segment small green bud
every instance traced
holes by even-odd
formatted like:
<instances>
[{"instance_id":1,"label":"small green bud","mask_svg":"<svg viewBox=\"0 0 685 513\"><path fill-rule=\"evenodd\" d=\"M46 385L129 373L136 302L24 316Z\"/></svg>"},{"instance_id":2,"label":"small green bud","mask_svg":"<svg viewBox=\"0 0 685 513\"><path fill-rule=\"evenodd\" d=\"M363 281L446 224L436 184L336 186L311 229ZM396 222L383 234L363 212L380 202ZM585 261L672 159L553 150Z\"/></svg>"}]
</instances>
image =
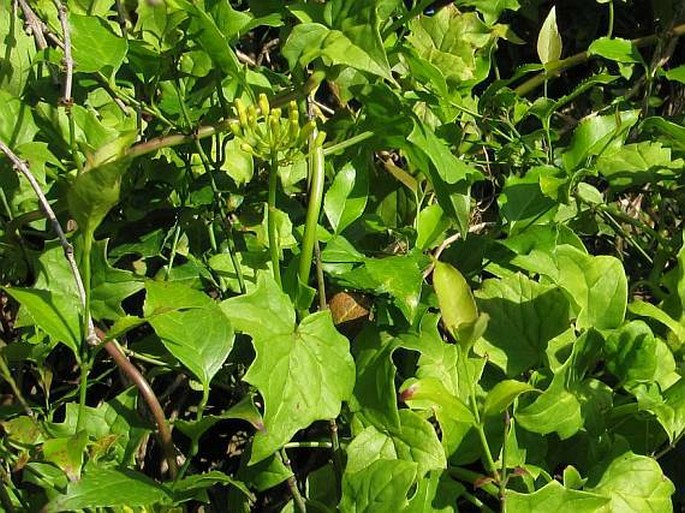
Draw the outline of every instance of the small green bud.
<instances>
[{"instance_id":1,"label":"small green bud","mask_svg":"<svg viewBox=\"0 0 685 513\"><path fill-rule=\"evenodd\" d=\"M234 103L235 107L238 118L240 124L243 128L247 128L247 115L245 107L241 99L237 98Z\"/></svg>"},{"instance_id":2,"label":"small green bud","mask_svg":"<svg viewBox=\"0 0 685 513\"><path fill-rule=\"evenodd\" d=\"M244 134L242 134L241 126L240 122L236 121L231 121L229 124L229 128L235 137L240 137Z\"/></svg>"},{"instance_id":3,"label":"small green bud","mask_svg":"<svg viewBox=\"0 0 685 513\"><path fill-rule=\"evenodd\" d=\"M299 120L299 112L296 101L290 101L288 106L289 112L289 118L291 121L298 122Z\"/></svg>"},{"instance_id":4,"label":"small green bud","mask_svg":"<svg viewBox=\"0 0 685 513\"><path fill-rule=\"evenodd\" d=\"M271 112L271 117L276 120L279 121L281 118L282 114L282 110L279 108L274 108Z\"/></svg>"},{"instance_id":5,"label":"small green bud","mask_svg":"<svg viewBox=\"0 0 685 513\"><path fill-rule=\"evenodd\" d=\"M258 100L259 107L263 116L268 116L270 111L270 107L269 102L267 97L265 93L260 93Z\"/></svg>"},{"instance_id":6,"label":"small green bud","mask_svg":"<svg viewBox=\"0 0 685 513\"><path fill-rule=\"evenodd\" d=\"M298 140L298 145L300 146L304 145L309 137L313 132L316 128L316 121L310 120L303 126L300 132Z\"/></svg>"},{"instance_id":7,"label":"small green bud","mask_svg":"<svg viewBox=\"0 0 685 513\"><path fill-rule=\"evenodd\" d=\"M271 141L273 146L277 145L280 138L281 132L281 126L280 121L277 117L273 115L269 117L269 127L271 135Z\"/></svg>"},{"instance_id":8,"label":"small green bud","mask_svg":"<svg viewBox=\"0 0 685 513\"><path fill-rule=\"evenodd\" d=\"M288 123L288 136L290 144L296 144L298 140L298 136L300 131L300 127L298 121L293 121L291 117Z\"/></svg>"},{"instance_id":9,"label":"small green bud","mask_svg":"<svg viewBox=\"0 0 685 513\"><path fill-rule=\"evenodd\" d=\"M314 139L313 147L316 148L322 146L325 140L327 135L325 131L320 131L316 136L315 141Z\"/></svg>"},{"instance_id":10,"label":"small green bud","mask_svg":"<svg viewBox=\"0 0 685 513\"><path fill-rule=\"evenodd\" d=\"M240 149L245 152L250 154L254 154L254 149L251 144L245 143L241 143L240 145Z\"/></svg>"}]
</instances>

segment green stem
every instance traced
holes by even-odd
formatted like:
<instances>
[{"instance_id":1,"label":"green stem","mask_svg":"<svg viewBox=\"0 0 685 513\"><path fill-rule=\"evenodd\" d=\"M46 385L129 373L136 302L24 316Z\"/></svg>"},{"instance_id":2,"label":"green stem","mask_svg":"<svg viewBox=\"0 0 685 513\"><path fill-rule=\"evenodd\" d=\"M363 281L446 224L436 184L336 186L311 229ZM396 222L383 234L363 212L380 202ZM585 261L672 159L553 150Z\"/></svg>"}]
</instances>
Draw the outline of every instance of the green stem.
<instances>
[{"instance_id":1,"label":"green stem","mask_svg":"<svg viewBox=\"0 0 685 513\"><path fill-rule=\"evenodd\" d=\"M317 442L313 441L308 442L306 441L301 441L299 442L290 442L285 444L284 447L285 449L298 448L312 448L331 449L333 446L331 442L321 441Z\"/></svg>"},{"instance_id":2,"label":"green stem","mask_svg":"<svg viewBox=\"0 0 685 513\"><path fill-rule=\"evenodd\" d=\"M462 467L448 467L448 471L451 476L464 482L467 482L477 487L485 492L489 495L495 498L499 498L499 489L494 483L490 482L489 477Z\"/></svg>"},{"instance_id":3,"label":"green stem","mask_svg":"<svg viewBox=\"0 0 685 513\"><path fill-rule=\"evenodd\" d=\"M313 259L314 247L317 240L316 233L321 207L323 196L325 174L324 159L324 153L322 148L319 146L311 149L309 160L309 172L311 179L305 225L299 263L299 271L298 275L301 282L306 285L309 281L309 276ZM312 141L316 138L317 132L316 129L312 134Z\"/></svg>"},{"instance_id":4,"label":"green stem","mask_svg":"<svg viewBox=\"0 0 685 513\"><path fill-rule=\"evenodd\" d=\"M81 373L79 387L79 405L77 425L77 432L83 429L85 420L85 411L87 395L88 376L90 369L88 337L91 331L91 317L90 313L91 307L91 256L93 239L93 235L89 230L84 236L84 243L81 270L85 296L84 300L83 323L82 331L84 340L82 346L80 360Z\"/></svg>"},{"instance_id":5,"label":"green stem","mask_svg":"<svg viewBox=\"0 0 685 513\"><path fill-rule=\"evenodd\" d=\"M79 394L79 405L77 423L76 431L77 433L84 429L85 423L85 413L87 394L88 379L90 368L90 364L84 359L81 364L80 369Z\"/></svg>"},{"instance_id":6,"label":"green stem","mask_svg":"<svg viewBox=\"0 0 685 513\"><path fill-rule=\"evenodd\" d=\"M488 472L497 480L499 480L496 464L489 446L483 423L481 419L476 397L475 388L475 378L472 376L470 364L468 360L468 350L462 350L460 356L463 360L467 376L467 381L470 385L469 391L470 395L470 405L475 421L475 427L481 443L485 457Z\"/></svg>"},{"instance_id":7,"label":"green stem","mask_svg":"<svg viewBox=\"0 0 685 513\"><path fill-rule=\"evenodd\" d=\"M499 485L499 493L502 506L503 513L506 509L505 505L506 497L506 487L508 479L507 472L507 440L510 432L511 420L508 409L505 410L504 435L502 444L501 459L502 457Z\"/></svg>"},{"instance_id":8,"label":"green stem","mask_svg":"<svg viewBox=\"0 0 685 513\"><path fill-rule=\"evenodd\" d=\"M268 196L267 215L269 247L274 278L278 285L282 288L282 283L280 269L280 251L278 245L276 219L276 199L278 176L278 159L276 154L273 154L271 158L269 173Z\"/></svg>"},{"instance_id":9,"label":"green stem","mask_svg":"<svg viewBox=\"0 0 685 513\"><path fill-rule=\"evenodd\" d=\"M291 476L287 480L287 484L294 502L296 511L299 513L307 513L307 509L305 501L298 488L296 479L291 467L290 462L285 449L281 449L279 454L285 467L291 472Z\"/></svg>"},{"instance_id":10,"label":"green stem","mask_svg":"<svg viewBox=\"0 0 685 513\"><path fill-rule=\"evenodd\" d=\"M547 80L557 76L563 72L577 65L585 63L594 56L584 51L571 56L556 62L551 68L534 76L515 88L514 92L520 96L525 96L535 90ZM661 36L656 33L651 35L631 40L631 44L637 48L651 45L657 43ZM680 24L663 35L673 37L677 37L685 35L685 24Z\"/></svg>"},{"instance_id":11,"label":"green stem","mask_svg":"<svg viewBox=\"0 0 685 513\"><path fill-rule=\"evenodd\" d=\"M75 122L72 111L71 106L67 105L65 108L65 112L67 116L69 124L69 129L70 147L73 159L79 175L83 172L83 164L79 155L76 143L75 130Z\"/></svg>"},{"instance_id":12,"label":"green stem","mask_svg":"<svg viewBox=\"0 0 685 513\"><path fill-rule=\"evenodd\" d=\"M168 281L171 270L174 262L178 244L180 238L181 228L179 223L177 222L175 227L170 256L169 261L166 267L165 272L165 281Z\"/></svg>"},{"instance_id":13,"label":"green stem","mask_svg":"<svg viewBox=\"0 0 685 513\"><path fill-rule=\"evenodd\" d=\"M368 139L369 139L375 135L373 131L365 131L363 132L343 141L329 146L323 149L324 157L344 150Z\"/></svg>"},{"instance_id":14,"label":"green stem","mask_svg":"<svg viewBox=\"0 0 685 513\"><path fill-rule=\"evenodd\" d=\"M610 38L612 37L614 26L614 7L613 0L611 0L610 2L609 0L608 8L609 12L608 13L609 17L608 24L607 37Z\"/></svg>"}]
</instances>

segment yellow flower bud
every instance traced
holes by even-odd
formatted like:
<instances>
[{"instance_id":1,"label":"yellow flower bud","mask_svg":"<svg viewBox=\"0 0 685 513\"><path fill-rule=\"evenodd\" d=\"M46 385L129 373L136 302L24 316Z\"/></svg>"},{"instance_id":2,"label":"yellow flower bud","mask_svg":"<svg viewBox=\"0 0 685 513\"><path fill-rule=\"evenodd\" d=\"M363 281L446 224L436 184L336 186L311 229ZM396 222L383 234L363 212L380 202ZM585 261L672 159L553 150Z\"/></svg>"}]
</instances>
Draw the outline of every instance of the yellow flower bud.
<instances>
[{"instance_id":1,"label":"yellow flower bud","mask_svg":"<svg viewBox=\"0 0 685 513\"><path fill-rule=\"evenodd\" d=\"M269 102L267 97L265 93L260 93L258 100L259 107L263 116L268 116L270 111L270 107Z\"/></svg>"}]
</instances>

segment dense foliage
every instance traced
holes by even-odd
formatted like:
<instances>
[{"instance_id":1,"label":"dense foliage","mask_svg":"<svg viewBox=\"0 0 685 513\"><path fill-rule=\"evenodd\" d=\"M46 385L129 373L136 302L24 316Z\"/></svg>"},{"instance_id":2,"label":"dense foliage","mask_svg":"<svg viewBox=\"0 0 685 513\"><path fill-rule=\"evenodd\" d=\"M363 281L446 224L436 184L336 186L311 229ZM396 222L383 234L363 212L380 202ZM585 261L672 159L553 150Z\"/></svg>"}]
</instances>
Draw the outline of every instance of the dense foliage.
<instances>
[{"instance_id":1,"label":"dense foliage","mask_svg":"<svg viewBox=\"0 0 685 513\"><path fill-rule=\"evenodd\" d=\"M684 3L678 0L569 0L556 5L538 0L340 0L289 2L264 0L1 0L0 5L0 378L0 511L164 511L457 512L670 512L684 504L685 378L685 248L683 244L685 129Z\"/></svg>"}]
</instances>

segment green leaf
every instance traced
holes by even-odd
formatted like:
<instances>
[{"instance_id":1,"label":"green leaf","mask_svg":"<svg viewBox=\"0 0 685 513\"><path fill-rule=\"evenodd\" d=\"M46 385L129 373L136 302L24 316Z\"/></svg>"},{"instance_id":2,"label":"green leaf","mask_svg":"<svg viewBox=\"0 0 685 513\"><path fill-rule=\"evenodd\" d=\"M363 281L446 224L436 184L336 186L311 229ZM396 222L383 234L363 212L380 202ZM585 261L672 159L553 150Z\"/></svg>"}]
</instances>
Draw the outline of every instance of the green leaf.
<instances>
[{"instance_id":1,"label":"green leaf","mask_svg":"<svg viewBox=\"0 0 685 513\"><path fill-rule=\"evenodd\" d=\"M435 203L423 209L419 214L417 220L417 234L416 247L422 250L426 250L435 246L443 237L450 225L450 221L445 215L439 204Z\"/></svg>"},{"instance_id":2,"label":"green leaf","mask_svg":"<svg viewBox=\"0 0 685 513\"><path fill-rule=\"evenodd\" d=\"M586 164L586 159L593 156L600 155L611 148L620 145L630 129L638 121L639 111L635 110L627 110L616 114L597 116L591 116L583 119L573 132L571 143L563 154L562 159L564 166L568 172Z\"/></svg>"},{"instance_id":3,"label":"green leaf","mask_svg":"<svg viewBox=\"0 0 685 513\"><path fill-rule=\"evenodd\" d=\"M474 167L468 164L454 155L450 150L449 146L442 140L425 124L417 121L412 131L409 135L408 139L415 147L423 152L434 166L441 179L448 184L454 184L464 181L471 183L482 177L482 173Z\"/></svg>"},{"instance_id":4,"label":"green leaf","mask_svg":"<svg viewBox=\"0 0 685 513\"><path fill-rule=\"evenodd\" d=\"M11 147L33 141L38 129L34 121L34 116L31 109L27 108L20 99L14 96L3 88L0 88L0 137L3 142Z\"/></svg>"},{"instance_id":5,"label":"green leaf","mask_svg":"<svg viewBox=\"0 0 685 513\"><path fill-rule=\"evenodd\" d=\"M486 415L495 415L499 414L509 407L515 400L521 394L535 389L530 384L514 380L504 380L497 383L492 389L488 391L483 407L483 413Z\"/></svg>"},{"instance_id":6,"label":"green leaf","mask_svg":"<svg viewBox=\"0 0 685 513\"><path fill-rule=\"evenodd\" d=\"M264 432L256 433L250 463L260 461L272 454L292 437L295 432L308 426L314 421L335 418L340 412L341 402L349 399L352 393L355 370L347 340L336 331L329 312L319 312L305 317L298 327L295 323L295 311L289 299L271 278L263 273L259 277L257 289L250 294L226 300L221 303L221 308L237 330L252 336L256 356L244 379L258 389L264 400Z\"/></svg>"},{"instance_id":7,"label":"green leaf","mask_svg":"<svg viewBox=\"0 0 685 513\"><path fill-rule=\"evenodd\" d=\"M239 62L228 40L229 34L224 34L217 25L213 18L198 4L185 0L169 0L168 4L184 11L192 17L192 22L188 32L200 45L211 58L217 67L224 73L237 79L242 83L246 82Z\"/></svg>"},{"instance_id":8,"label":"green leaf","mask_svg":"<svg viewBox=\"0 0 685 513\"><path fill-rule=\"evenodd\" d=\"M72 54L74 61L74 69L78 72L90 73L102 70L109 74L117 71L125 58L128 48L127 40L117 36L103 19L92 15L79 15L72 12L69 17L71 32Z\"/></svg>"},{"instance_id":9,"label":"green leaf","mask_svg":"<svg viewBox=\"0 0 685 513\"><path fill-rule=\"evenodd\" d=\"M23 92L31 73L33 63L36 58L36 46L32 36L25 31L19 29L21 23L17 11L10 9L3 9L0 13L0 40L4 42L3 61L0 65L0 91L6 92L19 98ZM4 138L4 133L2 140L11 146L15 145L8 138ZM2 120L12 122L12 119Z\"/></svg>"},{"instance_id":10,"label":"green leaf","mask_svg":"<svg viewBox=\"0 0 685 513\"><path fill-rule=\"evenodd\" d=\"M619 379L621 384L628 388L638 383L653 381L657 369L656 352L656 341L652 332L648 325L641 321L633 321L623 325L607 337L605 349L608 355L606 363L607 369Z\"/></svg>"},{"instance_id":11,"label":"green leaf","mask_svg":"<svg viewBox=\"0 0 685 513\"><path fill-rule=\"evenodd\" d=\"M336 175L333 182L325 195L323 209L333 229L335 234L339 234L353 222L361 216L365 209L368 197L368 178L367 169L358 162L345 164Z\"/></svg>"},{"instance_id":12,"label":"green leaf","mask_svg":"<svg viewBox=\"0 0 685 513\"><path fill-rule=\"evenodd\" d=\"M398 340L385 333L380 332L372 326L368 326L356 338L354 342L354 352L356 372L356 378L353 395L350 401L350 409L354 412L361 411L364 417L378 428L399 429L400 422L396 397L397 393L395 385L396 368L392 360L393 351L398 347Z\"/></svg>"},{"instance_id":13,"label":"green leaf","mask_svg":"<svg viewBox=\"0 0 685 513\"><path fill-rule=\"evenodd\" d=\"M490 361L505 371L507 376L515 376L541 362L548 342L569 327L569 304L561 290L557 287L539 284L518 274L509 278L486 280L476 294L477 302L481 311L488 314L490 318L487 328L483 336L476 344L475 349L478 354L487 354Z\"/></svg>"},{"instance_id":14,"label":"green leaf","mask_svg":"<svg viewBox=\"0 0 685 513\"><path fill-rule=\"evenodd\" d=\"M41 329L52 339L54 343L61 342L71 349L77 359L79 359L81 340L81 323L79 303L74 304L71 297L67 297L44 290L36 289L26 289L2 287L8 294L27 309L36 325Z\"/></svg>"},{"instance_id":15,"label":"green leaf","mask_svg":"<svg viewBox=\"0 0 685 513\"><path fill-rule=\"evenodd\" d=\"M77 177L68 192L67 196L70 212L84 233L84 237L91 238L98 227L112 207L118 204L122 177L131 162L127 159L122 159L100 165L85 171Z\"/></svg>"},{"instance_id":16,"label":"green leaf","mask_svg":"<svg viewBox=\"0 0 685 513\"><path fill-rule=\"evenodd\" d=\"M221 168L226 171L229 176L235 181L238 186L244 185L252 180L254 173L254 159L252 155L246 152L241 149L241 143L238 138L234 138L225 143L225 148L224 153L226 158Z\"/></svg>"},{"instance_id":17,"label":"green leaf","mask_svg":"<svg viewBox=\"0 0 685 513\"><path fill-rule=\"evenodd\" d=\"M415 494L411 499L407 508L402 511L402 513L457 513L457 502L458 498L465 490L463 486L452 478L447 471L432 471L418 482L418 489Z\"/></svg>"},{"instance_id":18,"label":"green leaf","mask_svg":"<svg viewBox=\"0 0 685 513\"><path fill-rule=\"evenodd\" d=\"M409 22L410 32L406 40L415 49L419 56L426 60L441 72L450 88L467 90L486 78L490 70L490 53L498 38L496 30L488 27L475 12L461 12L451 3L440 9L432 16L417 16Z\"/></svg>"},{"instance_id":19,"label":"green leaf","mask_svg":"<svg viewBox=\"0 0 685 513\"><path fill-rule=\"evenodd\" d=\"M671 497L675 490L673 483L664 475L659 465L653 458L626 452L612 461L605 469L598 483L587 491L610 498L610 512L633 513L641 513L647 511L658 513L671 513L673 509Z\"/></svg>"},{"instance_id":20,"label":"green leaf","mask_svg":"<svg viewBox=\"0 0 685 513\"><path fill-rule=\"evenodd\" d=\"M556 6L552 6L539 32L537 42L537 52L541 63L545 65L559 60L562 52L562 40L557 26L556 15Z\"/></svg>"},{"instance_id":21,"label":"green leaf","mask_svg":"<svg viewBox=\"0 0 685 513\"><path fill-rule=\"evenodd\" d=\"M654 182L665 179L674 179L679 169L683 167L683 159L672 160L671 149L663 146L659 141L643 141L638 143L628 144L602 154L597 160L596 166L601 175L607 178L612 186L619 188L639 185L649 182Z\"/></svg>"},{"instance_id":22,"label":"green leaf","mask_svg":"<svg viewBox=\"0 0 685 513\"><path fill-rule=\"evenodd\" d=\"M379 38L376 25L351 27L348 31L335 30L318 23L306 23L295 26L283 47L282 52L293 70L297 65L304 66L321 57L326 65L344 65L392 80L387 59L384 52L369 53L368 41L372 41L376 47ZM381 50L383 45L378 45Z\"/></svg>"},{"instance_id":23,"label":"green leaf","mask_svg":"<svg viewBox=\"0 0 685 513\"><path fill-rule=\"evenodd\" d=\"M608 513L615 510L609 510L609 499L598 494L577 490L573 490L566 488L557 481L552 481L533 493L526 494L511 490L507 490L506 496L507 512L512 513L536 513L544 511L572 512L577 513Z\"/></svg>"},{"instance_id":24,"label":"green leaf","mask_svg":"<svg viewBox=\"0 0 685 513\"><path fill-rule=\"evenodd\" d=\"M382 258L365 258L365 269L376 284L375 292L381 294L387 293L394 299L397 306L405 316L409 322L413 322L420 300L423 278L419 264L420 254L415 253L407 255L399 255Z\"/></svg>"},{"instance_id":25,"label":"green leaf","mask_svg":"<svg viewBox=\"0 0 685 513\"><path fill-rule=\"evenodd\" d=\"M54 464L65 472L70 481L76 481L80 479L85 449L88 443L88 436L84 430L71 437L49 439L43 444L42 448L44 459Z\"/></svg>"},{"instance_id":26,"label":"green leaf","mask_svg":"<svg viewBox=\"0 0 685 513\"><path fill-rule=\"evenodd\" d=\"M505 184L498 199L501 213L509 224L509 234L514 235L527 229L536 224L548 224L553 218L557 210L558 203L543 192L542 183L547 177L554 177L559 169L549 166L538 166L530 169L523 178L512 174L507 177Z\"/></svg>"},{"instance_id":27,"label":"green leaf","mask_svg":"<svg viewBox=\"0 0 685 513\"><path fill-rule=\"evenodd\" d=\"M430 405L430 408L436 410L442 410L441 413L453 420L469 425L473 424L475 420L471 411L462 401L447 390L443 383L435 378L424 378L416 380L411 379L401 387L400 398L415 409L422 409L421 406L425 404Z\"/></svg>"},{"instance_id":28,"label":"green leaf","mask_svg":"<svg viewBox=\"0 0 685 513\"><path fill-rule=\"evenodd\" d=\"M201 492L218 484L232 486L250 498L254 498L253 495L243 483L234 479L220 471L211 471L201 474L194 474L174 482L171 491L174 497L174 503L183 502L195 498L202 500L202 496L198 496L198 492Z\"/></svg>"},{"instance_id":29,"label":"green leaf","mask_svg":"<svg viewBox=\"0 0 685 513\"><path fill-rule=\"evenodd\" d=\"M670 138L677 148L681 150L685 149L685 128L679 124L666 120L663 118L657 116L646 118L642 123L642 128L646 130L655 129Z\"/></svg>"},{"instance_id":30,"label":"green leaf","mask_svg":"<svg viewBox=\"0 0 685 513\"><path fill-rule=\"evenodd\" d=\"M202 293L189 288L184 285L172 282L158 282L150 281L146 283L147 297L143 308L146 319L160 338L168 351L196 376L208 391L211 380L221 367L233 347L234 335L231 323L218 304Z\"/></svg>"},{"instance_id":31,"label":"green leaf","mask_svg":"<svg viewBox=\"0 0 685 513\"><path fill-rule=\"evenodd\" d=\"M653 319L664 325L672 331L677 341L675 343L676 347L680 347L685 341L685 327L680 323L671 317L665 312L655 305L641 300L635 300L628 305L628 309L632 314Z\"/></svg>"},{"instance_id":32,"label":"green leaf","mask_svg":"<svg viewBox=\"0 0 685 513\"><path fill-rule=\"evenodd\" d=\"M128 470L118 470L93 466L88 469L81 479L68 485L66 494L56 496L49 502L45 508L46 513L51 513L88 508L127 506L131 507L164 504L171 502L171 497L167 489L140 473Z\"/></svg>"},{"instance_id":33,"label":"green leaf","mask_svg":"<svg viewBox=\"0 0 685 513\"><path fill-rule=\"evenodd\" d=\"M629 40L618 38L602 37L593 41L588 49L589 55L597 55L616 62L625 63L638 63L642 62L642 58L638 50Z\"/></svg>"},{"instance_id":34,"label":"green leaf","mask_svg":"<svg viewBox=\"0 0 685 513\"><path fill-rule=\"evenodd\" d=\"M662 395L658 386L653 385L649 386L639 386L632 390L638 400L639 409L652 413L668 436L669 442L673 443L680 436L685 432L685 381L681 378L677 383L669 387Z\"/></svg>"},{"instance_id":35,"label":"green leaf","mask_svg":"<svg viewBox=\"0 0 685 513\"><path fill-rule=\"evenodd\" d=\"M664 74L668 80L675 81L682 83L685 83L685 64L677 67L670 69L664 72Z\"/></svg>"},{"instance_id":36,"label":"green leaf","mask_svg":"<svg viewBox=\"0 0 685 513\"><path fill-rule=\"evenodd\" d=\"M520 426L532 432L544 435L556 432L562 440L571 437L583 427L583 419L581 413L581 404L576 396L565 388L564 384L565 372L556 375L549 388L530 405L516 410L515 416Z\"/></svg>"},{"instance_id":37,"label":"green leaf","mask_svg":"<svg viewBox=\"0 0 685 513\"><path fill-rule=\"evenodd\" d=\"M561 288L565 289L569 297L575 304L577 315L576 324L578 328L612 329L621 325L625 316L628 291L627 279L621 262L614 257L605 255L595 256L588 255L568 245L561 245L556 248L555 255L558 271L557 275L551 277Z\"/></svg>"},{"instance_id":38,"label":"green leaf","mask_svg":"<svg viewBox=\"0 0 685 513\"><path fill-rule=\"evenodd\" d=\"M400 419L400 430L389 435L398 459L416 462L417 466L417 477L422 478L429 470L438 470L446 468L446 456L434 428L429 422L411 410L404 409L399 411Z\"/></svg>"},{"instance_id":39,"label":"green leaf","mask_svg":"<svg viewBox=\"0 0 685 513\"><path fill-rule=\"evenodd\" d=\"M408 504L407 496L410 488L415 482L417 465L409 461L384 459L375 461L365 468L353 474L345 474L342 487L342 497L339 507L340 513L396 513L403 510Z\"/></svg>"},{"instance_id":40,"label":"green leaf","mask_svg":"<svg viewBox=\"0 0 685 513\"><path fill-rule=\"evenodd\" d=\"M123 300L143 289L144 285L142 278L129 271L112 267L107 258L107 248L109 240L105 239L101 241L95 241L93 245L92 259L91 306L91 313L95 319L100 320L104 319L115 320L125 315L121 305Z\"/></svg>"}]
</instances>

